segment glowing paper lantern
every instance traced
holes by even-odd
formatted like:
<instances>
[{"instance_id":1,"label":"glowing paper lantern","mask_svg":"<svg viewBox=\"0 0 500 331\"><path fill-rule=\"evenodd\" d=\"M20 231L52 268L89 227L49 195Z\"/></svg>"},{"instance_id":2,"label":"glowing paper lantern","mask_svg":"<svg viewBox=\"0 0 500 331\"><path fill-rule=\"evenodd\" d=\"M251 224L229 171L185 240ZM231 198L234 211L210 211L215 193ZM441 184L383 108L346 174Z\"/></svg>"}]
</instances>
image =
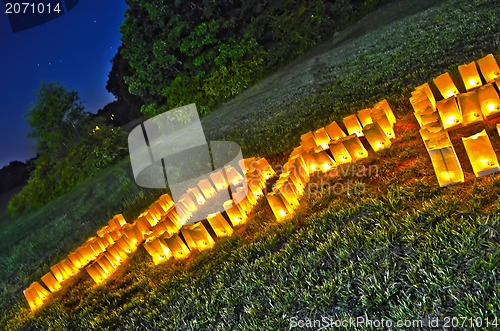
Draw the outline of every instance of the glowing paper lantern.
<instances>
[{"instance_id":1,"label":"glowing paper lantern","mask_svg":"<svg viewBox=\"0 0 500 331\"><path fill-rule=\"evenodd\" d=\"M499 123L496 125L497 131L499 134L500 136L500 123Z\"/></svg>"},{"instance_id":2,"label":"glowing paper lantern","mask_svg":"<svg viewBox=\"0 0 500 331\"><path fill-rule=\"evenodd\" d=\"M252 161L251 168L252 168L259 172L264 179L268 179L275 176L275 174L276 174L274 170L265 158L260 158L253 162Z\"/></svg>"},{"instance_id":3,"label":"glowing paper lantern","mask_svg":"<svg viewBox=\"0 0 500 331\"><path fill-rule=\"evenodd\" d=\"M441 124L441 119L439 114L440 113L436 111L430 114L422 114L420 117L420 119L422 126L439 124L439 126L443 126Z\"/></svg>"},{"instance_id":4,"label":"glowing paper lantern","mask_svg":"<svg viewBox=\"0 0 500 331\"><path fill-rule=\"evenodd\" d=\"M35 310L42 306L44 301L49 297L50 293L45 289L37 282L34 282L25 290L23 292L28 303L31 309L31 310Z\"/></svg>"},{"instance_id":5,"label":"glowing paper lantern","mask_svg":"<svg viewBox=\"0 0 500 331\"><path fill-rule=\"evenodd\" d=\"M111 232L111 228L108 226L104 226L104 227L100 229L97 231L97 235L100 237L103 237L110 232Z\"/></svg>"},{"instance_id":6,"label":"glowing paper lantern","mask_svg":"<svg viewBox=\"0 0 500 331\"><path fill-rule=\"evenodd\" d=\"M108 223L112 231L113 230L120 229L122 226L126 224L126 222L122 214L117 214L119 215L115 215Z\"/></svg>"},{"instance_id":7,"label":"glowing paper lantern","mask_svg":"<svg viewBox=\"0 0 500 331\"><path fill-rule=\"evenodd\" d=\"M350 135L355 134L358 136L362 136L362 127L356 115L354 114L348 116L343 119L343 122L347 130Z\"/></svg>"},{"instance_id":8,"label":"glowing paper lantern","mask_svg":"<svg viewBox=\"0 0 500 331\"><path fill-rule=\"evenodd\" d=\"M436 107L436 101L431 89L428 83L426 83L422 85L415 88L415 92L418 93L425 95L429 101L430 101L434 108Z\"/></svg>"},{"instance_id":9,"label":"glowing paper lantern","mask_svg":"<svg viewBox=\"0 0 500 331\"><path fill-rule=\"evenodd\" d=\"M420 100L413 103L412 102L412 106L413 108L415 113L422 113L431 111L431 112L435 110L436 108L435 104L434 106L426 97L426 99Z\"/></svg>"},{"instance_id":10,"label":"glowing paper lantern","mask_svg":"<svg viewBox=\"0 0 500 331\"><path fill-rule=\"evenodd\" d=\"M212 181L213 184L217 191L218 192L225 190L229 187L228 182L227 182L222 170L220 170L210 174L209 176Z\"/></svg>"},{"instance_id":11,"label":"glowing paper lantern","mask_svg":"<svg viewBox=\"0 0 500 331\"><path fill-rule=\"evenodd\" d=\"M385 99L374 105L373 110L383 110L392 126L396 123L396 119L394 114L389 104L386 99Z\"/></svg>"},{"instance_id":12,"label":"glowing paper lantern","mask_svg":"<svg viewBox=\"0 0 500 331\"><path fill-rule=\"evenodd\" d=\"M440 186L443 187L450 185L464 182L464 177L462 169L454 149L449 138L441 139L435 142L431 140L427 143L428 151Z\"/></svg>"},{"instance_id":13,"label":"glowing paper lantern","mask_svg":"<svg viewBox=\"0 0 500 331\"><path fill-rule=\"evenodd\" d=\"M459 92L452 79L449 73L445 73L434 79L435 86L436 85L444 99L446 99L454 96L459 94Z\"/></svg>"},{"instance_id":14,"label":"glowing paper lantern","mask_svg":"<svg viewBox=\"0 0 500 331\"><path fill-rule=\"evenodd\" d=\"M357 115L363 127L373 122L371 116L372 109L368 108L369 109L365 109L358 111Z\"/></svg>"},{"instance_id":15,"label":"glowing paper lantern","mask_svg":"<svg viewBox=\"0 0 500 331\"><path fill-rule=\"evenodd\" d=\"M372 123L364 127L363 132L364 135L374 151L378 151L387 148L391 147L391 142L389 138L385 134L378 123Z\"/></svg>"},{"instance_id":16,"label":"glowing paper lantern","mask_svg":"<svg viewBox=\"0 0 500 331\"><path fill-rule=\"evenodd\" d=\"M335 121L325 127L326 132L327 132L331 139L331 141L335 141L342 138L346 136L347 135L345 133Z\"/></svg>"},{"instance_id":17,"label":"glowing paper lantern","mask_svg":"<svg viewBox=\"0 0 500 331\"><path fill-rule=\"evenodd\" d=\"M500 69L495 59L492 54L488 54L488 55L481 59L477 61L477 63L480 69L482 75L485 79L487 83L491 83L492 82L496 79L500 77Z\"/></svg>"},{"instance_id":18,"label":"glowing paper lantern","mask_svg":"<svg viewBox=\"0 0 500 331\"><path fill-rule=\"evenodd\" d=\"M445 130L440 126L428 126L421 128L419 131L421 136L424 141L424 142L434 138L437 138L440 134L444 134L443 133L447 135L447 131L443 131Z\"/></svg>"},{"instance_id":19,"label":"glowing paper lantern","mask_svg":"<svg viewBox=\"0 0 500 331\"><path fill-rule=\"evenodd\" d=\"M421 127L426 125L426 124L435 122L439 122L439 116L438 112L436 112L434 108L430 107L428 107L424 110L418 111L419 112L414 112L414 114L418 122ZM436 116L435 118L432 116Z\"/></svg>"},{"instance_id":20,"label":"glowing paper lantern","mask_svg":"<svg viewBox=\"0 0 500 331\"><path fill-rule=\"evenodd\" d=\"M115 246L120 249L124 252L128 254L129 254L136 250L136 246L132 243L124 236L121 237L116 241L114 246Z\"/></svg>"},{"instance_id":21,"label":"glowing paper lantern","mask_svg":"<svg viewBox=\"0 0 500 331\"><path fill-rule=\"evenodd\" d=\"M386 135L389 139L395 139L395 135L392 123L391 122L388 118L386 113L380 109L374 109L372 112L372 118L373 122L377 122L380 126Z\"/></svg>"},{"instance_id":22,"label":"glowing paper lantern","mask_svg":"<svg viewBox=\"0 0 500 331\"><path fill-rule=\"evenodd\" d=\"M78 250L74 252L73 252L68 255L68 259L78 268L80 269L84 267L86 263L88 263L83 257Z\"/></svg>"},{"instance_id":23,"label":"glowing paper lantern","mask_svg":"<svg viewBox=\"0 0 500 331\"><path fill-rule=\"evenodd\" d=\"M278 193L271 193L266 195L266 198L277 220L280 221L284 220L289 214L289 212L283 200L281 195Z\"/></svg>"},{"instance_id":24,"label":"glowing paper lantern","mask_svg":"<svg viewBox=\"0 0 500 331\"><path fill-rule=\"evenodd\" d=\"M229 165L228 165L223 168L225 172L228 183L232 185L237 186L243 182L244 178L235 168Z\"/></svg>"},{"instance_id":25,"label":"glowing paper lantern","mask_svg":"<svg viewBox=\"0 0 500 331\"><path fill-rule=\"evenodd\" d=\"M97 263L105 273L107 278L113 274L116 269L115 265L109 260L106 254L102 254L96 261Z\"/></svg>"},{"instance_id":26,"label":"glowing paper lantern","mask_svg":"<svg viewBox=\"0 0 500 331\"><path fill-rule=\"evenodd\" d=\"M308 132L305 134L301 135L301 147L302 145L305 151L309 151L314 149L319 145L317 145L312 132Z\"/></svg>"},{"instance_id":27,"label":"glowing paper lantern","mask_svg":"<svg viewBox=\"0 0 500 331\"><path fill-rule=\"evenodd\" d=\"M198 206L202 206L204 203L205 205L206 200L202 193L201 192L198 188L194 188L189 190L188 189L188 194L191 198L197 205Z\"/></svg>"},{"instance_id":28,"label":"glowing paper lantern","mask_svg":"<svg viewBox=\"0 0 500 331\"><path fill-rule=\"evenodd\" d=\"M479 101L484 118L488 120L494 118L500 114L500 99L498 94L492 84L487 84L479 89L477 92Z\"/></svg>"},{"instance_id":29,"label":"glowing paper lantern","mask_svg":"<svg viewBox=\"0 0 500 331\"><path fill-rule=\"evenodd\" d=\"M463 125L466 126L474 123L483 122L483 116L477 93L475 92L470 92L468 93L463 93L458 96L458 104L462 114L463 120Z\"/></svg>"},{"instance_id":30,"label":"glowing paper lantern","mask_svg":"<svg viewBox=\"0 0 500 331\"><path fill-rule=\"evenodd\" d=\"M335 163L339 165L344 164L350 163L352 162L352 158L344 145L341 141L339 141L330 145L330 150L334 159Z\"/></svg>"},{"instance_id":31,"label":"glowing paper lantern","mask_svg":"<svg viewBox=\"0 0 500 331\"><path fill-rule=\"evenodd\" d=\"M174 258L178 260L187 258L190 254L191 252L187 246L178 234L175 234L171 236L162 236L162 238L161 238L166 245L170 251Z\"/></svg>"},{"instance_id":32,"label":"glowing paper lantern","mask_svg":"<svg viewBox=\"0 0 500 331\"><path fill-rule=\"evenodd\" d=\"M499 171L499 165L498 160L489 138L485 130L484 130L470 137L462 137L462 140L474 172L477 177L493 173Z\"/></svg>"},{"instance_id":33,"label":"glowing paper lantern","mask_svg":"<svg viewBox=\"0 0 500 331\"><path fill-rule=\"evenodd\" d=\"M157 238L151 241L147 242L146 241L143 245L146 250L152 257L154 263L157 264L161 263L167 260L174 255L171 253L169 248L165 242L160 238Z\"/></svg>"},{"instance_id":34,"label":"glowing paper lantern","mask_svg":"<svg viewBox=\"0 0 500 331\"><path fill-rule=\"evenodd\" d=\"M328 143L330 142L330 138L328 134L324 128L320 128L314 132L314 138L316 145L322 148L323 150L328 148Z\"/></svg>"},{"instance_id":35,"label":"glowing paper lantern","mask_svg":"<svg viewBox=\"0 0 500 331\"><path fill-rule=\"evenodd\" d=\"M119 246L115 244L107 249L107 251L112 257L116 263L120 264L121 263L127 259L127 255Z\"/></svg>"},{"instance_id":36,"label":"glowing paper lantern","mask_svg":"<svg viewBox=\"0 0 500 331\"><path fill-rule=\"evenodd\" d=\"M349 136L342 139L342 142L353 160L354 161L368 157L368 153L362 144L358 137L358 136L353 134Z\"/></svg>"},{"instance_id":37,"label":"glowing paper lantern","mask_svg":"<svg viewBox=\"0 0 500 331\"><path fill-rule=\"evenodd\" d=\"M171 209L174 205L174 203L172 199L169 194L165 194L161 196L160 197L157 201L162 207L164 211L167 211Z\"/></svg>"},{"instance_id":38,"label":"glowing paper lantern","mask_svg":"<svg viewBox=\"0 0 500 331\"><path fill-rule=\"evenodd\" d=\"M198 249L200 251L211 248L216 244L213 239L208 232L202 222L191 224L187 227L181 229L181 232L190 250Z\"/></svg>"},{"instance_id":39,"label":"glowing paper lantern","mask_svg":"<svg viewBox=\"0 0 500 331\"><path fill-rule=\"evenodd\" d=\"M94 262L94 263L86 268L87 273L89 274L96 284L99 284L106 280L109 276L108 275L102 268L98 263Z\"/></svg>"},{"instance_id":40,"label":"glowing paper lantern","mask_svg":"<svg viewBox=\"0 0 500 331\"><path fill-rule=\"evenodd\" d=\"M228 217L234 227L235 226L242 224L246 222L247 218L246 214L242 213L238 207L234 204L232 200L231 200L224 202L223 206L228 216Z\"/></svg>"},{"instance_id":41,"label":"glowing paper lantern","mask_svg":"<svg viewBox=\"0 0 500 331\"><path fill-rule=\"evenodd\" d=\"M296 190L293 184L286 182L279 190L279 192L284 200L294 209L298 207L299 205L299 196L297 196Z\"/></svg>"},{"instance_id":42,"label":"glowing paper lantern","mask_svg":"<svg viewBox=\"0 0 500 331\"><path fill-rule=\"evenodd\" d=\"M198 186L202 193L205 198L205 199L209 199L215 196L217 193L215 189L212 185L208 179L202 179L198 184Z\"/></svg>"},{"instance_id":43,"label":"glowing paper lantern","mask_svg":"<svg viewBox=\"0 0 500 331\"><path fill-rule=\"evenodd\" d=\"M143 236L142 232L141 232L138 227L136 222L135 224L131 226L123 231L123 235L127 237L127 238L133 245L138 246L143 240Z\"/></svg>"},{"instance_id":44,"label":"glowing paper lantern","mask_svg":"<svg viewBox=\"0 0 500 331\"><path fill-rule=\"evenodd\" d=\"M70 260L66 259L65 259L60 262L59 263L59 264L70 277L75 275L78 271L79 270L77 266L73 264Z\"/></svg>"},{"instance_id":45,"label":"glowing paper lantern","mask_svg":"<svg viewBox=\"0 0 500 331\"><path fill-rule=\"evenodd\" d=\"M476 66L475 62L472 62L472 63L459 66L458 68L465 86L466 90L469 91L471 90L482 86L482 84L480 76Z\"/></svg>"},{"instance_id":46,"label":"glowing paper lantern","mask_svg":"<svg viewBox=\"0 0 500 331\"><path fill-rule=\"evenodd\" d=\"M58 281L55 278L51 272L49 272L43 276L42 277L41 279L42 281L50 291L51 292L53 293L57 291L62 288L62 287Z\"/></svg>"},{"instance_id":47,"label":"glowing paper lantern","mask_svg":"<svg viewBox=\"0 0 500 331\"><path fill-rule=\"evenodd\" d=\"M323 172L327 172L333 169L335 165L335 164L334 160L324 151L323 151L313 154L313 155L319 167L319 170Z\"/></svg>"},{"instance_id":48,"label":"glowing paper lantern","mask_svg":"<svg viewBox=\"0 0 500 331\"><path fill-rule=\"evenodd\" d=\"M55 277L58 282L61 283L70 278L71 276L68 274L66 272L62 266L61 267L60 263L56 263L58 264L51 266L50 269L52 273Z\"/></svg>"},{"instance_id":49,"label":"glowing paper lantern","mask_svg":"<svg viewBox=\"0 0 500 331\"><path fill-rule=\"evenodd\" d=\"M463 119L457 103L455 96L444 100L442 100L437 103L437 107L444 129L449 130L462 126Z\"/></svg>"},{"instance_id":50,"label":"glowing paper lantern","mask_svg":"<svg viewBox=\"0 0 500 331\"><path fill-rule=\"evenodd\" d=\"M207 220L210 225L210 226L218 238L224 237L231 236L233 232L232 228L228 222L223 216L222 214L218 213L216 214L212 214L207 217Z\"/></svg>"},{"instance_id":51,"label":"glowing paper lantern","mask_svg":"<svg viewBox=\"0 0 500 331\"><path fill-rule=\"evenodd\" d=\"M304 163L309 174L313 173L320 170L319 164L317 163L315 158L313 157L311 153L303 153L301 156Z\"/></svg>"},{"instance_id":52,"label":"glowing paper lantern","mask_svg":"<svg viewBox=\"0 0 500 331\"><path fill-rule=\"evenodd\" d=\"M167 214L167 217L175 226L177 230L181 228L182 224L183 224L182 221L174 208Z\"/></svg>"}]
</instances>

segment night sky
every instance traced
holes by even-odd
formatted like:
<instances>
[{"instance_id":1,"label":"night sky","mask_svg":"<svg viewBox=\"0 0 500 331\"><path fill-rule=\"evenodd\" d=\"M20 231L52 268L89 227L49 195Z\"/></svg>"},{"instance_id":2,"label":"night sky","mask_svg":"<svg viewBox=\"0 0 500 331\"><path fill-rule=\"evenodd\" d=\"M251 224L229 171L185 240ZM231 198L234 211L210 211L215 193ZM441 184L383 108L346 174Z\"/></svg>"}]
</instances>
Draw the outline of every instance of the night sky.
<instances>
[{"instance_id":1,"label":"night sky","mask_svg":"<svg viewBox=\"0 0 500 331\"><path fill-rule=\"evenodd\" d=\"M87 112L94 113L108 103L114 100L114 96L106 91L105 87L111 66L110 62L121 43L120 39L119 28L124 18L123 13L127 7L124 0L81 0L74 8L58 18L31 29L13 33L3 6L0 17L0 168L14 160L24 161L34 156L33 141L26 137L29 127L23 117L29 107L35 101L34 92L39 89L42 79L46 82L56 81L66 88L70 88L78 92Z\"/></svg>"}]
</instances>

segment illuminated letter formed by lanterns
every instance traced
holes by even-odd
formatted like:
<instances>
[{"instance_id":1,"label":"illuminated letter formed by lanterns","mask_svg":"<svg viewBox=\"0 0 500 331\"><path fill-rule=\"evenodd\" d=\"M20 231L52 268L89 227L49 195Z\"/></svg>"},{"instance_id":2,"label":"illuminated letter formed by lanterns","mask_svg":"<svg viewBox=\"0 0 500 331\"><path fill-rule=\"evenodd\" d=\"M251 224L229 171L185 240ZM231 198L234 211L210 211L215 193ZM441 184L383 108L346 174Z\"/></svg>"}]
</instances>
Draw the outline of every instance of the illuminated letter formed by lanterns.
<instances>
[{"instance_id":1,"label":"illuminated letter formed by lanterns","mask_svg":"<svg viewBox=\"0 0 500 331\"><path fill-rule=\"evenodd\" d=\"M452 79L448 72L443 74L434 79L434 82L441 94L445 99L452 97L458 94L459 94L459 92Z\"/></svg>"},{"instance_id":2,"label":"illuminated letter formed by lanterns","mask_svg":"<svg viewBox=\"0 0 500 331\"><path fill-rule=\"evenodd\" d=\"M448 137L441 139L431 139L426 145L440 186L443 187L450 185L464 182L464 177L462 169L454 149Z\"/></svg>"},{"instance_id":3,"label":"illuminated letter formed by lanterns","mask_svg":"<svg viewBox=\"0 0 500 331\"><path fill-rule=\"evenodd\" d=\"M152 256L153 260L154 263L157 264L161 263L169 259L172 255L166 243L160 238L156 238L152 240L144 243L143 245L147 252Z\"/></svg>"},{"instance_id":4,"label":"illuminated letter formed by lanterns","mask_svg":"<svg viewBox=\"0 0 500 331\"><path fill-rule=\"evenodd\" d=\"M342 142L352 158L354 162L355 161L368 157L368 153L362 144L357 135L353 134L342 139Z\"/></svg>"},{"instance_id":5,"label":"illuminated letter formed by lanterns","mask_svg":"<svg viewBox=\"0 0 500 331\"><path fill-rule=\"evenodd\" d=\"M477 177L493 173L499 171L499 165L498 160L489 138L485 130L484 130L470 137L461 137L474 172Z\"/></svg>"},{"instance_id":6,"label":"illuminated letter formed by lanterns","mask_svg":"<svg viewBox=\"0 0 500 331\"><path fill-rule=\"evenodd\" d=\"M198 249L200 251L211 248L213 247L215 243L213 239L208 232L201 221L197 223L194 223L181 229L181 232L190 250Z\"/></svg>"},{"instance_id":7,"label":"illuminated letter formed by lanterns","mask_svg":"<svg viewBox=\"0 0 500 331\"><path fill-rule=\"evenodd\" d=\"M487 84L479 89L477 92L480 105L484 118L488 120L500 115L500 99L498 94L495 88L492 84Z\"/></svg>"},{"instance_id":8,"label":"illuminated letter formed by lanterns","mask_svg":"<svg viewBox=\"0 0 500 331\"><path fill-rule=\"evenodd\" d=\"M487 83L490 83L500 77L500 69L495 59L492 54L488 54L488 55L481 59L477 61L479 67L481 72Z\"/></svg>"},{"instance_id":9,"label":"illuminated letter formed by lanterns","mask_svg":"<svg viewBox=\"0 0 500 331\"><path fill-rule=\"evenodd\" d=\"M218 213L214 214L212 214L207 217L207 221L208 221L212 229L218 238L226 237L232 235L233 231L232 227L230 225L227 221L223 216L222 214Z\"/></svg>"},{"instance_id":10,"label":"illuminated letter formed by lanterns","mask_svg":"<svg viewBox=\"0 0 500 331\"><path fill-rule=\"evenodd\" d=\"M364 126L363 133L365 137L375 152L387 148L391 147L391 142L389 138L385 134L378 123L377 122Z\"/></svg>"},{"instance_id":11,"label":"illuminated letter formed by lanterns","mask_svg":"<svg viewBox=\"0 0 500 331\"><path fill-rule=\"evenodd\" d=\"M51 294L47 290L42 287L38 282L34 282L23 292L28 303L32 311L33 310L38 309L48 297Z\"/></svg>"},{"instance_id":12,"label":"illuminated letter formed by lanterns","mask_svg":"<svg viewBox=\"0 0 500 331\"><path fill-rule=\"evenodd\" d=\"M463 119L460 111L457 104L455 96L447 99L439 101L437 104L437 107L444 129L449 130L462 126Z\"/></svg>"},{"instance_id":13,"label":"illuminated letter formed by lanterns","mask_svg":"<svg viewBox=\"0 0 500 331\"><path fill-rule=\"evenodd\" d=\"M327 132L331 139L331 141L335 141L342 138L346 136L346 134L335 121L325 127L326 132Z\"/></svg>"},{"instance_id":14,"label":"illuminated letter formed by lanterns","mask_svg":"<svg viewBox=\"0 0 500 331\"><path fill-rule=\"evenodd\" d=\"M466 90L469 91L471 90L482 86L481 79L478 72L475 62L472 62L472 63L459 66L458 68L465 86Z\"/></svg>"},{"instance_id":15,"label":"illuminated letter formed by lanterns","mask_svg":"<svg viewBox=\"0 0 500 331\"><path fill-rule=\"evenodd\" d=\"M350 135L354 134L358 136L362 136L362 127L356 115L354 114L349 116L348 116L343 119L343 122L347 130Z\"/></svg>"},{"instance_id":16,"label":"illuminated letter formed by lanterns","mask_svg":"<svg viewBox=\"0 0 500 331\"><path fill-rule=\"evenodd\" d=\"M463 119L463 125L465 126L483 121L483 116L479 102L478 95L476 92L469 92L458 95L458 101L459 107L461 111Z\"/></svg>"},{"instance_id":17,"label":"illuminated letter formed by lanterns","mask_svg":"<svg viewBox=\"0 0 500 331\"><path fill-rule=\"evenodd\" d=\"M42 281L52 293L56 292L57 291L62 288L62 287L58 281L55 278L51 272L46 273L41 279Z\"/></svg>"}]
</instances>

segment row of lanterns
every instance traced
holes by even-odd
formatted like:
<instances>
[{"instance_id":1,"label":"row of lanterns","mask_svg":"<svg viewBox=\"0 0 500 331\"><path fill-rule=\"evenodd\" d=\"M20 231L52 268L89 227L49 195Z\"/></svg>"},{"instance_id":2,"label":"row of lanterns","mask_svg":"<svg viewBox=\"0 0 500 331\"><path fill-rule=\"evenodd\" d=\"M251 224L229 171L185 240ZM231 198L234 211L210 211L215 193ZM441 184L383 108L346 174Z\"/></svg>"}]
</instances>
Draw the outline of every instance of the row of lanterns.
<instances>
[{"instance_id":1,"label":"row of lanterns","mask_svg":"<svg viewBox=\"0 0 500 331\"><path fill-rule=\"evenodd\" d=\"M101 283L110 277L114 272L140 244L144 242L144 248L152 257L155 265L170 258L184 259L194 250L202 250L213 247L215 242L203 222L184 225L197 209L219 192L226 190L232 190L232 199L223 203L224 212L208 215L207 224L217 237L231 236L234 227L245 222L252 208L263 194L267 179L276 174L265 158L248 158L239 163L240 171L231 166L227 166L211 174L209 178L200 181L197 186L184 194L176 206L168 194L163 195L156 201L132 223L128 223L120 213L110 220L106 226L97 231L97 236L90 238L64 260L51 267L51 271L41 278L45 287L38 282L33 283L23 292L31 310L39 309L52 293L62 288L61 284L75 275L84 267L95 283ZM248 185L243 188L244 181Z\"/></svg>"},{"instance_id":2,"label":"row of lanterns","mask_svg":"<svg viewBox=\"0 0 500 331\"><path fill-rule=\"evenodd\" d=\"M464 182L464 173L447 131L492 119L500 115L500 99L499 95L500 79L500 69L493 55L490 54L475 62L458 67L466 92L460 93L448 72L432 80L440 94L435 94L427 83L415 88L410 99L417 120L421 127L420 133L430 157L439 183L441 187ZM477 177L499 171L499 164L491 142L485 130L468 137L461 137L474 173Z\"/></svg>"},{"instance_id":3,"label":"row of lanterns","mask_svg":"<svg viewBox=\"0 0 500 331\"><path fill-rule=\"evenodd\" d=\"M313 132L309 132L301 136L301 144L293 150L289 158L283 167L283 171L273 187L273 191L265 196L277 220L280 221L290 217L298 206L311 175L317 172L330 173L334 172L338 166L354 162L367 157L368 153L359 137L364 137L375 152L391 147L391 140L395 139L394 126L396 119L386 99L371 108L361 110L357 113L344 118L343 123L349 135L334 121L328 125Z\"/></svg>"}]
</instances>

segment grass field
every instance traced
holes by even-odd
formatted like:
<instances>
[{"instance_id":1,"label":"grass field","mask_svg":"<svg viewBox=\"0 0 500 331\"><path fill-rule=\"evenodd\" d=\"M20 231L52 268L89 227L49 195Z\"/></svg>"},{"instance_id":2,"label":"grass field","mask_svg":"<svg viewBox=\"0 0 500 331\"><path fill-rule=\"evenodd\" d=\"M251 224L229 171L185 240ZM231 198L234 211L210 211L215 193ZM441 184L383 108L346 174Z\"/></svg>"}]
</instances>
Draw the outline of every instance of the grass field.
<instances>
[{"instance_id":1,"label":"grass field","mask_svg":"<svg viewBox=\"0 0 500 331\"><path fill-rule=\"evenodd\" d=\"M83 242L116 213L122 212L130 221L161 192L139 189L131 178L129 161L125 160L31 215L4 223L0 229L0 294L2 313L0 324L3 328L54 329L82 328L87 329L288 329L292 317L319 319L324 315L337 318L367 314L371 319L382 318L395 320L446 316L495 318L500 314L500 300L498 294L500 179L499 174L475 179L462 147L456 149L466 174L466 183L443 189L439 188L428 156L420 139L408 100L410 89L446 71L457 73L457 65L475 60L490 52L500 55L500 5L494 0L457 1L398 1L384 8L257 85L204 118L202 122L209 139L228 139L241 143L245 158L251 155L268 156L274 163L281 162L292 147L298 145L300 134L319 127L387 97L399 121L396 127L397 140L391 149L372 155L361 163L378 166L378 173L370 177L344 176L334 178L314 177L311 196L302 200L300 208L292 220L277 224L264 200L259 204L250 220L230 238L220 240L212 250L192 256L186 261L169 261L155 268L142 246L106 284L95 287L84 270L38 312L30 313L21 291L47 272L49 267ZM348 180L364 185L365 192L336 195L318 188L323 184L346 184ZM486 128L498 154L500 150L500 137L494 134L494 123L487 123ZM457 133L451 137L457 147L462 143Z\"/></svg>"}]
</instances>

